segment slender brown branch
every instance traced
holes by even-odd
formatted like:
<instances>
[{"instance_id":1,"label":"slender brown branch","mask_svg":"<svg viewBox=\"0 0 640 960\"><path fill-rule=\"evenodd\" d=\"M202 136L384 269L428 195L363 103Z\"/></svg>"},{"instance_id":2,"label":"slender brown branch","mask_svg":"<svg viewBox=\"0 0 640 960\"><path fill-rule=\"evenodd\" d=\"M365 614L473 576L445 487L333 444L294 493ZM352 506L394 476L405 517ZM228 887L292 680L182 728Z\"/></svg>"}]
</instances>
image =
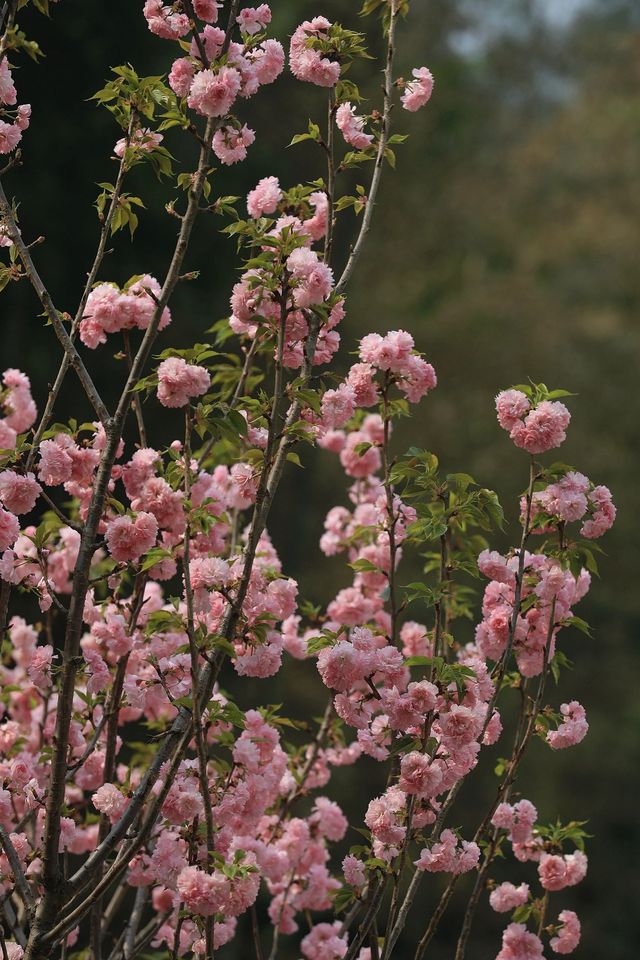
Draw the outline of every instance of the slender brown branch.
<instances>
[{"instance_id":1,"label":"slender brown branch","mask_svg":"<svg viewBox=\"0 0 640 960\"><path fill-rule=\"evenodd\" d=\"M398 13L398 0L391 0L391 4L383 92L383 109L378 147L373 174L363 215L360 231L336 287L336 292L343 292L350 280L361 254L366 238L371 226L375 204L381 180L390 131L393 88L393 65L395 49L395 31Z\"/></svg>"}]
</instances>

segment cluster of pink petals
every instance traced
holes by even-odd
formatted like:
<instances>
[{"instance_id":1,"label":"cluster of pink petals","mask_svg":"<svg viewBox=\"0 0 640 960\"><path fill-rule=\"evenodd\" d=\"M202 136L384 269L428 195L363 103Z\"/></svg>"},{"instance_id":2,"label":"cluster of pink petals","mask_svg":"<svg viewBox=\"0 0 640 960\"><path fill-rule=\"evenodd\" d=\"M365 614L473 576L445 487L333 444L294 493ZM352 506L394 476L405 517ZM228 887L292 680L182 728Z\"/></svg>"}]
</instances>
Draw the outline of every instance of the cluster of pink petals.
<instances>
[{"instance_id":1,"label":"cluster of pink petals","mask_svg":"<svg viewBox=\"0 0 640 960\"><path fill-rule=\"evenodd\" d=\"M431 96L434 85L434 79L430 71L426 66L419 68L413 68L412 73L414 79L406 84L404 93L401 99L403 108L411 112L415 112L427 103Z\"/></svg>"},{"instance_id":2,"label":"cluster of pink petals","mask_svg":"<svg viewBox=\"0 0 640 960\"><path fill-rule=\"evenodd\" d=\"M12 513L0 508L0 552L4 552L14 545L20 533L20 525L16 516Z\"/></svg>"},{"instance_id":3,"label":"cluster of pink petals","mask_svg":"<svg viewBox=\"0 0 640 960\"><path fill-rule=\"evenodd\" d=\"M333 274L330 267L319 259L318 254L306 247L299 247L291 253L287 260L287 267L295 284L294 297L295 305L299 308L305 308L318 304L327 299L333 288Z\"/></svg>"},{"instance_id":4,"label":"cluster of pink petals","mask_svg":"<svg viewBox=\"0 0 640 960\"><path fill-rule=\"evenodd\" d=\"M542 400L534 408L524 392L514 389L501 392L496 398L496 406L498 421L501 427L508 432L515 445L534 455L546 452L561 445L566 437L566 432L570 419L570 414L565 405L557 401Z\"/></svg>"},{"instance_id":5,"label":"cluster of pink petals","mask_svg":"<svg viewBox=\"0 0 640 960\"><path fill-rule=\"evenodd\" d=\"M505 802L500 803L494 812L491 822L493 826L507 831L510 840L515 843L525 843L531 838L534 824L537 818L537 811L535 807L530 801L524 799L512 804Z\"/></svg>"},{"instance_id":6,"label":"cluster of pink petals","mask_svg":"<svg viewBox=\"0 0 640 960\"><path fill-rule=\"evenodd\" d=\"M270 8L267 4L261 4L257 7L245 7L240 10L237 17L237 22L242 32L249 35L253 35L265 29L271 21L272 14Z\"/></svg>"},{"instance_id":7,"label":"cluster of pink petals","mask_svg":"<svg viewBox=\"0 0 640 960\"><path fill-rule=\"evenodd\" d=\"M562 704L560 710L564 719L557 730L548 732L546 740L553 749L561 749L569 747L581 742L587 734L589 728L584 707L577 701Z\"/></svg>"},{"instance_id":8,"label":"cluster of pink petals","mask_svg":"<svg viewBox=\"0 0 640 960\"><path fill-rule=\"evenodd\" d=\"M461 841L452 830L444 830L437 841L429 848L423 848L419 858L415 863L417 869L429 872L445 872L455 874L461 874L475 868L478 863L481 851L475 842Z\"/></svg>"},{"instance_id":9,"label":"cluster of pink petals","mask_svg":"<svg viewBox=\"0 0 640 960\"><path fill-rule=\"evenodd\" d=\"M240 128L233 126L225 126L218 129L213 136L212 145L213 152L224 165L232 165L245 159L247 155L247 149L255 140L255 132L245 124Z\"/></svg>"},{"instance_id":10,"label":"cluster of pink petals","mask_svg":"<svg viewBox=\"0 0 640 960\"><path fill-rule=\"evenodd\" d=\"M161 287L157 280L148 274L131 281L122 291L113 283L100 283L89 294L83 318L79 327L80 338L85 345L92 349L106 342L108 334L135 329L146 330L154 317L157 307L156 299L161 295ZM158 327L159 331L163 329L171 322L171 315L168 307L163 307Z\"/></svg>"},{"instance_id":11,"label":"cluster of pink petals","mask_svg":"<svg viewBox=\"0 0 640 960\"><path fill-rule=\"evenodd\" d=\"M306 960L340 960L347 952L348 942L345 934L341 934L341 921L335 921L331 923L319 923L314 926L309 934L304 937L301 943L301 951Z\"/></svg>"},{"instance_id":12,"label":"cluster of pink petals","mask_svg":"<svg viewBox=\"0 0 640 960\"><path fill-rule=\"evenodd\" d=\"M225 45L225 31L210 24L217 18L217 7L214 16L200 18L210 20L200 34L200 45L193 38L189 50L189 56L175 59L168 77L169 84L178 97L186 98L188 106L201 115L211 118L223 118L230 114L238 97L248 98L254 95L261 86L273 83L283 70L285 57L283 47L276 39L266 39L257 44L253 41L246 44L233 42L228 45L224 62L217 62ZM230 164L245 159L247 147L256 139L254 132L230 116L230 120L216 131L213 142L214 152L223 163ZM246 35L251 35L266 26L272 17L269 7L264 4L257 8L243 8L239 13L238 22ZM204 48L206 62L202 64L200 46Z\"/></svg>"},{"instance_id":13,"label":"cluster of pink petals","mask_svg":"<svg viewBox=\"0 0 640 960\"><path fill-rule=\"evenodd\" d=\"M520 672L526 676L536 676L542 671L546 656L549 661L554 654L557 633L564 621L570 617L573 606L585 596L590 586L590 575L585 569L576 577L569 569L563 569L556 561L541 554L525 554L524 568L526 575L521 591L521 599L527 602L527 608L516 617L514 626L513 607L515 596L515 578L519 563L518 553L506 558L495 552L484 552L479 556L479 566L482 572L493 578L485 589L482 610L483 618L476 628L476 648L483 656L497 661L506 650L513 630L512 647ZM549 622L553 611L553 623Z\"/></svg>"},{"instance_id":14,"label":"cluster of pink petals","mask_svg":"<svg viewBox=\"0 0 640 960\"><path fill-rule=\"evenodd\" d=\"M577 849L574 853L562 855L557 854L543 853L538 864L538 871L540 882L544 889L550 891L558 891L570 886L574 886L583 880L587 873L588 861L586 855Z\"/></svg>"},{"instance_id":15,"label":"cluster of pink petals","mask_svg":"<svg viewBox=\"0 0 640 960\"><path fill-rule=\"evenodd\" d=\"M334 87L340 76L340 65L337 61L333 61L308 45L308 39L313 38L327 39L332 23L323 17L319 16L312 20L303 22L294 32L291 39L289 55L290 68L296 78L323 87Z\"/></svg>"},{"instance_id":16,"label":"cluster of pink petals","mask_svg":"<svg viewBox=\"0 0 640 960\"><path fill-rule=\"evenodd\" d=\"M186 13L180 13L176 12L173 5L163 5L161 0L146 0L142 10L150 31L161 38L175 40L184 36L190 31L190 21Z\"/></svg>"},{"instance_id":17,"label":"cluster of pink petals","mask_svg":"<svg viewBox=\"0 0 640 960\"><path fill-rule=\"evenodd\" d=\"M35 422L37 415L36 407L32 397L29 377L15 368L9 368L4 373L2 379L4 390L1 405L4 416L0 418L0 449L14 449L18 434L23 433L30 429Z\"/></svg>"},{"instance_id":18,"label":"cluster of pink petals","mask_svg":"<svg viewBox=\"0 0 640 960\"><path fill-rule=\"evenodd\" d=\"M369 147L373 139L373 135L364 132L365 118L356 114L355 107L350 102L345 102L338 107L336 113L336 123L342 134L346 142L358 150L364 150Z\"/></svg>"},{"instance_id":19,"label":"cluster of pink petals","mask_svg":"<svg viewBox=\"0 0 640 960\"><path fill-rule=\"evenodd\" d=\"M158 524L156 519L151 513L140 511L135 518L128 516L120 516L109 522L106 529L106 540L109 553L116 562L129 562L137 560L155 545L158 531Z\"/></svg>"},{"instance_id":20,"label":"cluster of pink petals","mask_svg":"<svg viewBox=\"0 0 640 960\"><path fill-rule=\"evenodd\" d=\"M25 514L33 510L42 488L35 479L33 472L23 475L11 470L2 470L0 474L0 500L7 509L15 514Z\"/></svg>"},{"instance_id":21,"label":"cluster of pink petals","mask_svg":"<svg viewBox=\"0 0 640 960\"><path fill-rule=\"evenodd\" d=\"M207 392L211 382L211 378L206 368L196 364L189 364L183 358L175 357L170 357L161 362L158 368L158 399L163 406L176 408L187 405L191 399Z\"/></svg>"},{"instance_id":22,"label":"cluster of pink petals","mask_svg":"<svg viewBox=\"0 0 640 960\"><path fill-rule=\"evenodd\" d=\"M247 197L247 209L250 217L257 219L266 214L270 214L274 213L283 196L278 179L273 176L269 176L262 179L252 191L250 191Z\"/></svg>"},{"instance_id":23,"label":"cluster of pink petals","mask_svg":"<svg viewBox=\"0 0 640 960\"><path fill-rule=\"evenodd\" d=\"M15 107L15 117L13 122L8 122L0 119L0 154L7 154L15 150L21 139L23 133L29 126L31 114L31 106L26 104ZM0 61L0 105L6 105L1 113L5 114L9 112L5 107L13 107L17 101L17 93L6 57Z\"/></svg>"},{"instance_id":24,"label":"cluster of pink petals","mask_svg":"<svg viewBox=\"0 0 640 960\"><path fill-rule=\"evenodd\" d=\"M403 330L389 332L384 336L375 333L365 336L360 342L359 354L362 361L379 370L386 371L396 375L398 386L410 402L416 403L438 384L434 368L420 356L414 352L414 342L412 336Z\"/></svg>"},{"instance_id":25,"label":"cluster of pink petals","mask_svg":"<svg viewBox=\"0 0 640 960\"><path fill-rule=\"evenodd\" d=\"M133 133L128 143L126 138L121 138L116 144L114 148L114 154L122 159L127 148L142 152L152 152L155 148L159 146L164 139L162 135L147 128L138 128Z\"/></svg>"},{"instance_id":26,"label":"cluster of pink petals","mask_svg":"<svg viewBox=\"0 0 640 960\"><path fill-rule=\"evenodd\" d=\"M556 936L551 939L550 944L553 951L558 954L568 954L574 951L580 942L581 930L581 925L578 916L572 910L562 910L558 918L561 924L560 930Z\"/></svg>"},{"instance_id":27,"label":"cluster of pink petals","mask_svg":"<svg viewBox=\"0 0 640 960\"><path fill-rule=\"evenodd\" d=\"M543 944L537 935L527 930L526 925L519 923L512 923L504 930L502 941L502 948L495 960L544 960L543 953Z\"/></svg>"},{"instance_id":28,"label":"cluster of pink petals","mask_svg":"<svg viewBox=\"0 0 640 960\"><path fill-rule=\"evenodd\" d=\"M503 882L496 887L491 893L489 898L492 909L497 912L507 912L525 904L529 898L529 887L527 883L522 883L517 887L513 884L509 882Z\"/></svg>"},{"instance_id":29,"label":"cluster of pink petals","mask_svg":"<svg viewBox=\"0 0 640 960\"><path fill-rule=\"evenodd\" d=\"M217 72L211 69L206 69L197 73L192 81L187 100L189 106L201 115L208 117L222 117L229 113L241 88L241 74L233 67L223 66Z\"/></svg>"},{"instance_id":30,"label":"cluster of pink petals","mask_svg":"<svg viewBox=\"0 0 640 960\"><path fill-rule=\"evenodd\" d=\"M563 477L545 488L534 493L532 503L533 515L542 513L566 523L583 520L580 532L583 536L592 539L600 537L611 528L615 520L616 510L610 490L605 486L593 486L587 477L575 471L568 471ZM537 523L533 532L540 533L545 532L548 528ZM526 504L523 500L520 512L525 512Z\"/></svg>"}]
</instances>

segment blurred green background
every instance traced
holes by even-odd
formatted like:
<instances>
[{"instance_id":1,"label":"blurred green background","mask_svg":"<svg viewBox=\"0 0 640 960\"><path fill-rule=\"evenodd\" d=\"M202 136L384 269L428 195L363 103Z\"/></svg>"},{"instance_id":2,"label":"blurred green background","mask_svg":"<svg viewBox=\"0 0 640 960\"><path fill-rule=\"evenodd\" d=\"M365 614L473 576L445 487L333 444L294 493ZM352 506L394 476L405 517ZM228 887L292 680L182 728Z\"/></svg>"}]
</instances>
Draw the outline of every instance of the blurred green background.
<instances>
[{"instance_id":1,"label":"blurred green background","mask_svg":"<svg viewBox=\"0 0 640 960\"><path fill-rule=\"evenodd\" d=\"M395 110L394 129L411 135L398 152L398 170L386 175L368 246L348 295L341 365L364 332L409 329L438 371L440 385L396 436L398 452L413 444L436 451L446 470L466 470L499 494L511 523L499 547L517 538L516 499L525 482L526 458L515 451L494 420L493 397L499 389L530 378L572 391L572 425L561 457L613 491L620 518L604 544L600 578L577 612L594 626L594 639L568 631L561 646L576 665L553 700L578 698L586 704L591 730L585 743L557 755L534 743L518 786L537 803L542 819L588 819L590 871L584 884L554 898L558 908L575 908L583 920L582 960L630 960L639 954L638 736L640 729L638 626L640 615L639 379L640 215L640 7L632 0L414 0L409 21L399 28L400 73L426 63L437 78L432 102L416 116ZM33 104L33 124L23 140L24 167L5 177L7 191L19 198L22 233L29 240L45 235L34 256L59 308L74 311L97 237L96 182L115 178L112 145L120 135L110 115L87 100L106 79L108 68L129 60L141 74L167 72L172 49L148 33L139 2L113 5L64 0L49 20L26 13L20 23L47 53L40 67L24 61L16 75L20 101ZM324 603L349 579L343 564L324 559L316 548L325 512L335 502L346 503L341 473L332 454L304 452L305 472L290 468L269 526L287 571L299 580L302 596ZM245 164L221 171L213 189L242 196L264 175L276 173L284 186L324 174L322 156L307 144L285 151L291 136L325 115L322 92L284 78L249 103L242 114L258 135ZM188 345L225 313L237 266L234 243L219 233L221 221L201 217L185 268L202 270L199 282L180 286L172 303L173 319L159 346ZM28 286L12 284L0 300L2 361L29 371L41 406L60 353ZM123 281L136 272L163 276L176 224L163 210L172 190L136 169L128 188L146 201L134 245L118 234L101 278ZM290 703L293 716L322 711L325 699L312 666L294 664L268 685L256 682L243 691L246 700ZM282 0L273 6L275 35L287 36L301 20L320 13L357 28L356 5L348 0ZM355 771L338 771L335 782L345 806L360 818L369 795L381 787L384 770L367 761ZM475 925L470 960L496 956L503 923L484 903ZM459 820L477 820L494 787L491 770L473 775ZM106 347L90 359L100 388L112 399L124 374ZM460 916L460 901L448 913L430 955L448 959ZM165 142L186 170L193 169L194 148L172 131ZM60 414L87 416L75 383L68 377ZM379 104L377 68L364 64L356 72L374 107ZM151 400L146 411L152 438L165 435L169 419ZM439 887L432 877L411 921L414 933ZM227 956L248 956L248 947L240 938ZM352 215L339 235L344 255ZM398 955L411 956L407 940Z\"/></svg>"}]
</instances>

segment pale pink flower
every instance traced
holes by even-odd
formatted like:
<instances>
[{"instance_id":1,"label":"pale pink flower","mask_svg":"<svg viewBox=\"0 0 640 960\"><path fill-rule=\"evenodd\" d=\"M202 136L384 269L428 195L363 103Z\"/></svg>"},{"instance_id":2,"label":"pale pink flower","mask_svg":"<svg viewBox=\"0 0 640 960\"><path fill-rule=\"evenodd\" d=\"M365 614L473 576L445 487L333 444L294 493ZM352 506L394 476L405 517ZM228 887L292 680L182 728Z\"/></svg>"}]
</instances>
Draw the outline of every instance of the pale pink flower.
<instances>
[{"instance_id":1,"label":"pale pink flower","mask_svg":"<svg viewBox=\"0 0 640 960\"><path fill-rule=\"evenodd\" d=\"M577 701L562 704L560 710L564 718L557 730L548 732L546 740L553 749L563 749L581 742L587 734L589 728L584 707Z\"/></svg>"},{"instance_id":2,"label":"pale pink flower","mask_svg":"<svg viewBox=\"0 0 640 960\"><path fill-rule=\"evenodd\" d=\"M291 38L289 58L291 71L297 79L325 87L334 87L340 76L340 64L325 57L318 51L307 47L307 39L311 37L327 37L332 24L325 17L317 17L310 21L305 21L297 28Z\"/></svg>"},{"instance_id":3,"label":"pale pink flower","mask_svg":"<svg viewBox=\"0 0 640 960\"><path fill-rule=\"evenodd\" d=\"M350 102L345 102L340 105L336 112L336 123L342 134L346 142L358 150L365 150L371 143L373 139L373 135L364 133L365 118L361 116L356 115L356 108Z\"/></svg>"},{"instance_id":4,"label":"pale pink flower","mask_svg":"<svg viewBox=\"0 0 640 960\"><path fill-rule=\"evenodd\" d=\"M190 29L189 17L185 14L173 12L173 7L169 5L164 6L160 0L146 0L142 11L148 23L149 30L156 35L165 39L178 39L188 33Z\"/></svg>"},{"instance_id":5,"label":"pale pink flower","mask_svg":"<svg viewBox=\"0 0 640 960\"><path fill-rule=\"evenodd\" d=\"M247 149L255 140L255 132L245 124L241 129L230 126L222 127L215 132L212 143L213 151L220 161L226 165L231 165L245 159L247 155Z\"/></svg>"},{"instance_id":6,"label":"pale pink flower","mask_svg":"<svg viewBox=\"0 0 640 960\"><path fill-rule=\"evenodd\" d=\"M9 470L0 471L0 499L6 508L14 514L25 514L34 509L41 488L32 473L21 475Z\"/></svg>"},{"instance_id":7,"label":"pale pink flower","mask_svg":"<svg viewBox=\"0 0 640 960\"><path fill-rule=\"evenodd\" d=\"M257 185L247 196L247 207L250 217L257 219L261 217L265 214L269 214L274 212L282 198L283 194L277 178L273 176L268 176L259 181Z\"/></svg>"},{"instance_id":8,"label":"pale pink flower","mask_svg":"<svg viewBox=\"0 0 640 960\"><path fill-rule=\"evenodd\" d=\"M260 4L257 8L251 7L242 8L239 12L237 18L237 22L242 32L249 35L253 35L264 29L271 21L271 10L267 4Z\"/></svg>"},{"instance_id":9,"label":"pale pink flower","mask_svg":"<svg viewBox=\"0 0 640 960\"><path fill-rule=\"evenodd\" d=\"M222 4L216 0L193 0L194 12L198 18L208 23L213 23L217 22L218 16L218 11Z\"/></svg>"},{"instance_id":10,"label":"pale pink flower","mask_svg":"<svg viewBox=\"0 0 640 960\"><path fill-rule=\"evenodd\" d=\"M51 685L51 668L54 651L52 645L44 645L46 646L36 647L27 670L29 676L34 685L41 688L45 688Z\"/></svg>"},{"instance_id":11,"label":"pale pink flower","mask_svg":"<svg viewBox=\"0 0 640 960\"><path fill-rule=\"evenodd\" d=\"M509 882L503 882L496 887L490 894L490 904L493 910L497 912L508 912L526 903L529 897L529 887L527 883L522 883L517 887L513 884Z\"/></svg>"},{"instance_id":12,"label":"pale pink flower","mask_svg":"<svg viewBox=\"0 0 640 960\"><path fill-rule=\"evenodd\" d=\"M162 362L158 368L158 399L165 407L181 407L186 405L192 398L206 393L211 383L210 375L204 367L194 364L188 364L183 358L171 357Z\"/></svg>"},{"instance_id":13,"label":"pale pink flower","mask_svg":"<svg viewBox=\"0 0 640 960\"><path fill-rule=\"evenodd\" d=\"M430 71L427 67L421 67L412 69L412 74L415 79L406 84L405 91L401 99L403 108L414 113L428 102L432 94L434 83L434 78Z\"/></svg>"},{"instance_id":14,"label":"pale pink flower","mask_svg":"<svg viewBox=\"0 0 640 960\"><path fill-rule=\"evenodd\" d=\"M0 552L3 552L14 545L20 533L20 525L17 517L1 508L0 509Z\"/></svg>"},{"instance_id":15,"label":"pale pink flower","mask_svg":"<svg viewBox=\"0 0 640 960\"><path fill-rule=\"evenodd\" d=\"M119 516L107 523L106 536L107 546L111 555L116 562L135 562L144 554L155 545L158 531L158 523L156 519L151 513L139 512L135 518L128 516Z\"/></svg>"},{"instance_id":16,"label":"pale pink flower","mask_svg":"<svg viewBox=\"0 0 640 960\"><path fill-rule=\"evenodd\" d=\"M188 58L184 57L174 61L168 76L169 85L178 97L187 97L195 74L195 69L191 61Z\"/></svg>"},{"instance_id":17,"label":"pale pink flower","mask_svg":"<svg viewBox=\"0 0 640 960\"><path fill-rule=\"evenodd\" d=\"M542 943L536 935L528 930L524 924L512 923L505 929L502 940L502 948L495 960L544 960Z\"/></svg>"},{"instance_id":18,"label":"pale pink flower","mask_svg":"<svg viewBox=\"0 0 640 960\"><path fill-rule=\"evenodd\" d=\"M218 117L225 116L230 110L240 90L241 82L241 75L235 68L223 66L217 73L210 69L203 70L196 74L190 88L188 99L188 105L202 115L209 117Z\"/></svg>"},{"instance_id":19,"label":"pale pink flower","mask_svg":"<svg viewBox=\"0 0 640 960\"><path fill-rule=\"evenodd\" d=\"M128 800L118 788L113 783L105 783L92 795L92 801L95 808L106 816L111 823L115 823L124 812L128 804Z\"/></svg>"}]
</instances>

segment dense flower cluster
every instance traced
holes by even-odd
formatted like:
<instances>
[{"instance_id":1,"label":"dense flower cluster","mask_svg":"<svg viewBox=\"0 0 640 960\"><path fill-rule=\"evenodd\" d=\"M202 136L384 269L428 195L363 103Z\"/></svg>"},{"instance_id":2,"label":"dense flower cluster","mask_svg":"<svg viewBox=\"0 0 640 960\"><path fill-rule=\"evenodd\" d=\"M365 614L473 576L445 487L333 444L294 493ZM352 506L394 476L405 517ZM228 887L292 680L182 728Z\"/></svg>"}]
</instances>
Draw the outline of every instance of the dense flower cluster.
<instances>
[{"instance_id":1,"label":"dense flower cluster","mask_svg":"<svg viewBox=\"0 0 640 960\"><path fill-rule=\"evenodd\" d=\"M137 329L146 330L153 318L161 292L160 283L153 277L146 274L132 278L121 291L114 283L100 283L90 292L79 330L81 340L88 348L95 349L98 345L106 343L108 334ZM164 329L171 321L171 314L168 307L164 307L161 313L158 329Z\"/></svg>"},{"instance_id":2,"label":"dense flower cluster","mask_svg":"<svg viewBox=\"0 0 640 960\"><path fill-rule=\"evenodd\" d=\"M545 948L569 954L580 940L580 923L573 911L561 909L556 923L527 926L550 896L580 883L588 870L579 827L542 824L535 805L514 790L516 767L534 733L555 751L580 743L589 729L584 708L574 699L554 709L543 701L545 677L562 666L557 639L591 585L582 538L600 537L616 519L611 493L571 468L535 469L521 507L522 543L503 553L479 546L499 510L496 497L463 474L439 475L434 455L414 448L402 459L391 448L396 421L437 387L436 372L404 329L365 335L345 376L324 369L339 349L345 283L330 255L337 197L324 179L286 189L270 174L248 192L244 220L228 196L206 209L232 213L228 229L248 256L215 341L162 352L152 373L125 387L120 404L135 406L138 443L84 383L96 411L96 422L58 424L46 412L36 432L37 411L25 373L5 370L0 398L0 574L6 635L0 667L0 888L17 926L30 920L30 900L48 896L51 864L59 853L73 899L65 903L53 938L70 946L82 935L85 912L101 893L97 876L118 873L133 917L149 917L141 948L209 959L263 910L272 928L274 958L279 937L297 933L305 960L371 959L373 941L334 915L348 905L355 918L393 887L390 941L412 890L432 873L446 874L448 896L460 875L476 871L494 911L513 914L497 960L537 960ZM208 130L197 176L186 175L189 210L196 216L213 153L225 166L244 160L256 134L232 112L284 69L282 44L264 35L272 16L268 4L239 8L223 30L218 0L145 0L143 13L152 34L175 44L168 85L150 99L167 107L166 125ZM336 456L347 480L347 501L328 510L319 546L325 557L345 556L350 578L323 607L299 601L297 581L286 573L265 524L279 478L300 440ZM383 159L387 124L378 111L359 116L357 87L337 83L360 49L362 36L318 16L299 25L291 39L288 62L295 78L330 90L328 119L348 146ZM147 338L169 326L171 283L144 274L123 285L100 281L85 293L77 334L91 351L121 332L130 369L143 370ZM448 824L449 807L483 752L502 737L503 692L517 687L522 707L513 756L503 766L498 796L471 840ZM542 386L504 391L496 399L498 420L516 445L534 457L562 444L570 420L568 409ZM304 661L328 705L314 737L309 717L291 719L274 707L240 707L233 697L236 679L276 676L289 658ZM385 790L363 801L358 843L345 852L351 824L329 793L333 771L365 757L387 765ZM131 163L163 155L163 133L135 124L155 120L155 107L125 100L113 109L130 120L113 149L123 175ZM455 577L477 573L488 579L473 643L461 644L453 621L473 614ZM184 435L149 444L142 399L152 407L184 409ZM432 95L433 77L423 66L384 92L385 115L397 85L406 111L416 112ZM484 884L493 856L509 847L516 861L537 872L537 880ZM440 551L425 554L423 582L400 588L398 576L406 551L427 544ZM18 107L14 123L0 122L0 153L14 149L28 122L28 107ZM0 104L12 107L17 97L8 62L0 59ZM17 593L38 603L33 618L8 610ZM169 206L181 222L175 283L184 277L179 254L189 217ZM7 960L21 960L22 945L1 941ZM426 610L419 623L406 608L418 598ZM131 361L131 341L144 339L137 369ZM399 908L406 867L414 877ZM329 148L310 123L307 138ZM223 345L233 333L240 339L233 352Z\"/></svg>"},{"instance_id":3,"label":"dense flower cluster","mask_svg":"<svg viewBox=\"0 0 640 960\"><path fill-rule=\"evenodd\" d=\"M6 55L0 61L0 116L13 116L12 122L0 118L0 154L7 154L13 152L20 142L24 131L29 127L31 115L31 106L27 104L17 105L17 93Z\"/></svg>"}]
</instances>

